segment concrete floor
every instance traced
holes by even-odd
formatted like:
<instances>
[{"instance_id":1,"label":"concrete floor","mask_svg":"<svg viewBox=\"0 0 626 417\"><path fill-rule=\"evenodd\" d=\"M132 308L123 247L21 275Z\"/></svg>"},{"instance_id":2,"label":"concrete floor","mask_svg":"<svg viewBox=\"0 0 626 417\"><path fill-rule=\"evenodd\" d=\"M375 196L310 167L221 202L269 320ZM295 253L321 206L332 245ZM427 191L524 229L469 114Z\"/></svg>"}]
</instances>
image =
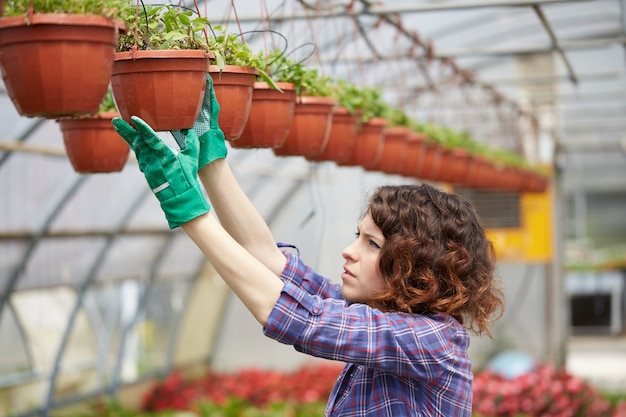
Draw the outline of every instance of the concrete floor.
<instances>
[{"instance_id":1,"label":"concrete floor","mask_svg":"<svg viewBox=\"0 0 626 417\"><path fill-rule=\"evenodd\" d=\"M566 367L570 373L586 380L599 389L626 393L626 335L618 336L570 336L568 341Z\"/></svg>"}]
</instances>

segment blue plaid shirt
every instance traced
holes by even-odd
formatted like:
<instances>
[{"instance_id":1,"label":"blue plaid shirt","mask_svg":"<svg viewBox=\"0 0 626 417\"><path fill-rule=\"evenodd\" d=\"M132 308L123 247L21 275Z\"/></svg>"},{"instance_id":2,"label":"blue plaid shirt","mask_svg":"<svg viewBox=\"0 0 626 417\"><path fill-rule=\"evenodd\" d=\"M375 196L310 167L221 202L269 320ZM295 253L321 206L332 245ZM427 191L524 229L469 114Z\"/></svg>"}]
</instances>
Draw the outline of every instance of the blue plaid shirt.
<instances>
[{"instance_id":1,"label":"blue plaid shirt","mask_svg":"<svg viewBox=\"0 0 626 417\"><path fill-rule=\"evenodd\" d=\"M282 292L269 317L264 332L266 336L293 346L296 350L318 357L347 362L334 387L326 407L325 416L455 416L470 416L472 407L472 371L467 352L469 341L467 331L454 319L441 315L428 316L402 313L385 313L363 304L349 304L342 298L341 287L316 273L293 254L286 252L287 263L280 278L285 282Z\"/></svg>"}]
</instances>

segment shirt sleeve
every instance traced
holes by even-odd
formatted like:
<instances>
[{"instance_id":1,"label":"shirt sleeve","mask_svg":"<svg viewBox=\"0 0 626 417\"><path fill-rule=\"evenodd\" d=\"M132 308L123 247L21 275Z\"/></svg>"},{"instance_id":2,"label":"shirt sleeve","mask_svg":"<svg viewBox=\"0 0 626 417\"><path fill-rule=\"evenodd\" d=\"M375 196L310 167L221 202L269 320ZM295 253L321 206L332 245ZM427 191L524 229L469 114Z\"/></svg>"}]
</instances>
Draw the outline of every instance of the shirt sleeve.
<instances>
[{"instance_id":1,"label":"shirt sleeve","mask_svg":"<svg viewBox=\"0 0 626 417\"><path fill-rule=\"evenodd\" d=\"M305 264L302 261L299 257L295 256L289 251L283 250L287 260L285 267L281 275L281 280L286 283L291 282L301 288L309 294L319 296L322 298L328 298L343 299L340 285L332 283L329 279L318 274Z\"/></svg>"},{"instance_id":2,"label":"shirt sleeve","mask_svg":"<svg viewBox=\"0 0 626 417\"><path fill-rule=\"evenodd\" d=\"M296 350L318 357L359 364L413 378L433 380L455 369L468 369L471 365L466 355L469 339L466 331L454 319L439 315L427 316L402 313L383 313L364 304L347 305L343 300L324 297L316 293L309 293L307 289L298 285L301 281L287 279L280 297L270 315L264 331L265 335L286 344L293 345Z\"/></svg>"}]
</instances>

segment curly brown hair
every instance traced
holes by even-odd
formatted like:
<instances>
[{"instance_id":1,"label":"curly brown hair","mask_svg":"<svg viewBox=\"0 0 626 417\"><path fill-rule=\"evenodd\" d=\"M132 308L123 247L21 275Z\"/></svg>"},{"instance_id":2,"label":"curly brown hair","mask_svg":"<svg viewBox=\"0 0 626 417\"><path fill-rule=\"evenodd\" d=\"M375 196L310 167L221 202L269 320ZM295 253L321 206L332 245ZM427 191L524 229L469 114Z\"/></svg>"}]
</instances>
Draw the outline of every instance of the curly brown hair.
<instances>
[{"instance_id":1,"label":"curly brown hair","mask_svg":"<svg viewBox=\"0 0 626 417\"><path fill-rule=\"evenodd\" d=\"M472 205L457 195L443 192L427 184L415 185L381 186L372 195L365 215L369 213L385 238L381 251L379 264L381 272L387 279L387 290L370 299L367 304L383 311L396 311L428 315L442 313L453 317L476 334L486 333L491 337L489 329L491 323L502 315L504 308L504 299L499 280L495 275L496 264L494 250Z\"/></svg>"}]
</instances>

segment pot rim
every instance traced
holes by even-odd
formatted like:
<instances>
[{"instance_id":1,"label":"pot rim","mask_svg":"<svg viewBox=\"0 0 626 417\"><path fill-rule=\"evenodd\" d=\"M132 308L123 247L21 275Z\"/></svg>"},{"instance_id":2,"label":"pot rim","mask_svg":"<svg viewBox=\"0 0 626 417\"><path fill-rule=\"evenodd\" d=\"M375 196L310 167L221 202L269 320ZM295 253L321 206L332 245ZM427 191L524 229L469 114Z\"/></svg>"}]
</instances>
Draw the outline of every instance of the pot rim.
<instances>
[{"instance_id":1,"label":"pot rim","mask_svg":"<svg viewBox=\"0 0 626 417\"><path fill-rule=\"evenodd\" d=\"M225 65L223 69L216 65L209 65L208 72L213 73L227 72L230 73L238 73L251 74L258 75L259 73L258 69L252 67L246 66L229 65Z\"/></svg>"},{"instance_id":2,"label":"pot rim","mask_svg":"<svg viewBox=\"0 0 626 417\"><path fill-rule=\"evenodd\" d=\"M204 50L184 49L186 50L141 50L117 52L114 53L114 61L120 61L140 59L168 59L172 58L191 59L209 59L209 52Z\"/></svg>"},{"instance_id":3,"label":"pot rim","mask_svg":"<svg viewBox=\"0 0 626 417\"><path fill-rule=\"evenodd\" d=\"M44 13L42 14L34 14L29 19L25 16L16 16L0 17L0 29L24 26L41 25L62 25L95 26L101 26L114 28L119 27L122 23L125 30L125 24L115 19L99 15L89 14L52 13Z\"/></svg>"}]
</instances>

